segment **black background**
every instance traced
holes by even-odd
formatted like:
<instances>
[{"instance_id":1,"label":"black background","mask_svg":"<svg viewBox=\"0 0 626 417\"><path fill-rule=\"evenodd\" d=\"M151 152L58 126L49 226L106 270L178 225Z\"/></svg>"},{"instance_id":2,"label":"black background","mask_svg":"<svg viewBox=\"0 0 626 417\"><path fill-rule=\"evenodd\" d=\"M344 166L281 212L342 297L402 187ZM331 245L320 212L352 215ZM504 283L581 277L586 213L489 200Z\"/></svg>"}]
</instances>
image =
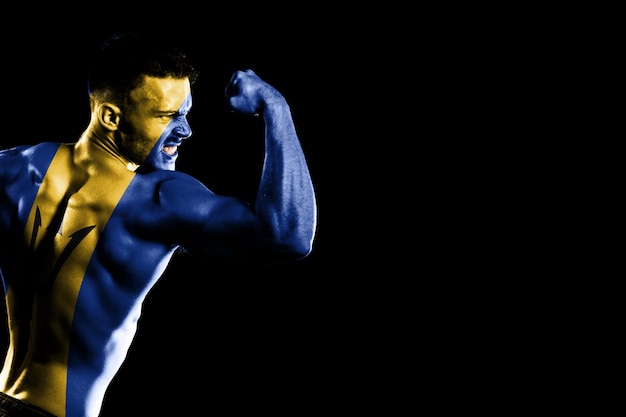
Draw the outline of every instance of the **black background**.
<instances>
[{"instance_id":1,"label":"black background","mask_svg":"<svg viewBox=\"0 0 626 417\"><path fill-rule=\"evenodd\" d=\"M495 13L474 5L425 5L415 10L388 3L338 8L339 4L253 5L242 3L208 4L201 10L188 4L139 7L130 15L125 5L98 4L81 17L78 9L54 5L7 13L1 30L3 145L78 138L88 120L84 75L85 54L93 40L116 28L157 28L185 41L201 56L202 76L194 91L194 109L190 117L195 136L182 148L178 167L195 175L216 191L250 196L256 186L260 149L258 124L222 113L223 89L233 70L249 67L282 91L291 105L299 135L309 161L319 201L319 227L313 255L301 263L241 272L180 255L147 299L135 344L107 395L103 416L166 414L172 415L269 413L282 415L375 413L395 416L394 408L406 399L410 408L492 406L494 390L511 399L510 379L531 370L534 383L543 370L536 367L531 328L546 325L541 307L546 288L533 282L553 270L537 263L553 257L557 237L543 238L544 228L555 234L553 224L545 225L545 197L555 193L538 160L555 134L538 123L551 117L561 90L553 85L566 71L556 50L568 42L558 29L556 39L535 26L535 10Z\"/></svg>"},{"instance_id":2,"label":"black background","mask_svg":"<svg viewBox=\"0 0 626 417\"><path fill-rule=\"evenodd\" d=\"M106 35L118 30L164 30L190 50L202 73L194 89L194 106L189 118L194 134L180 150L178 169L196 176L215 192L253 198L262 160L262 126L259 119L228 114L224 109L224 88L234 70L250 68L281 91L290 104L301 142L307 156L319 202L318 234L311 257L295 264L241 270L215 265L185 254L175 257L166 273L148 296L135 340L125 363L107 393L101 417L127 415L183 415L192 411L227 409L226 414L257 412L296 414L307 412L326 413L329 408L342 408L353 402L354 386L367 387L375 366L363 328L376 325L377 308L362 269L369 267L368 253L359 249L367 243L354 233L358 226L348 198L355 193L353 181L360 175L347 166L359 162L359 151L346 155L345 150L372 139L363 133L364 127L349 117L350 107L369 105L353 95L354 87L359 88L359 66L370 61L360 56L371 40L344 28L341 16L311 10L275 12L266 8L233 7L201 15L196 9L170 10L109 20L103 10L84 16L46 18L43 10L36 19L27 14L19 16L23 23L16 29L3 29L4 92L1 102L6 125L0 141L2 147L46 141L74 142L87 125L89 117L85 73L89 53ZM370 198L362 195L362 205ZM357 262L350 258L359 252Z\"/></svg>"}]
</instances>

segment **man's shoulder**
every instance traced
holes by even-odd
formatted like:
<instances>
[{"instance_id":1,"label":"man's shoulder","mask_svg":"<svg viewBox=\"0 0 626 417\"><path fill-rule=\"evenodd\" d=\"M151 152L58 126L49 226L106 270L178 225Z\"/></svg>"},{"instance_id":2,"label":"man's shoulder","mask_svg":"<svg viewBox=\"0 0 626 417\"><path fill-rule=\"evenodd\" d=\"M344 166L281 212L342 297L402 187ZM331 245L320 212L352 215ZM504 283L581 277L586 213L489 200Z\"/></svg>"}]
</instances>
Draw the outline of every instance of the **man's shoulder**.
<instances>
[{"instance_id":1,"label":"man's shoulder","mask_svg":"<svg viewBox=\"0 0 626 417\"><path fill-rule=\"evenodd\" d=\"M156 170L146 173L144 173L138 176L138 180L147 182L157 186L190 187L204 187L204 185L196 178L184 172L180 171Z\"/></svg>"},{"instance_id":2,"label":"man's shoulder","mask_svg":"<svg viewBox=\"0 0 626 417\"><path fill-rule=\"evenodd\" d=\"M6 174L17 173L25 170L45 171L59 148L60 143L54 142L44 142L33 145L20 145L6 149L0 150L0 171Z\"/></svg>"},{"instance_id":3,"label":"man's shoulder","mask_svg":"<svg viewBox=\"0 0 626 417\"><path fill-rule=\"evenodd\" d=\"M145 173L136 176L131 186L135 188L135 191L140 191L146 195L150 195L154 201L165 202L177 201L182 198L190 200L197 198L205 198L214 195L203 183L196 178L184 172L179 171L158 170Z\"/></svg>"},{"instance_id":4,"label":"man's shoulder","mask_svg":"<svg viewBox=\"0 0 626 417\"><path fill-rule=\"evenodd\" d=\"M207 208L216 196L210 190L194 177L186 173L177 171L151 171L153 172L139 174L134 177L124 195L116 207L117 212L136 220L140 219L142 223L150 224L150 227L168 224L168 227L181 224L178 220L185 219L185 224L189 224L192 218L200 218L193 213Z\"/></svg>"},{"instance_id":5,"label":"man's shoulder","mask_svg":"<svg viewBox=\"0 0 626 417\"><path fill-rule=\"evenodd\" d=\"M0 150L0 157L7 159L21 159L19 158L29 159L45 157L52 157L62 143L56 142L42 142L37 144L25 145L20 145Z\"/></svg>"}]
</instances>

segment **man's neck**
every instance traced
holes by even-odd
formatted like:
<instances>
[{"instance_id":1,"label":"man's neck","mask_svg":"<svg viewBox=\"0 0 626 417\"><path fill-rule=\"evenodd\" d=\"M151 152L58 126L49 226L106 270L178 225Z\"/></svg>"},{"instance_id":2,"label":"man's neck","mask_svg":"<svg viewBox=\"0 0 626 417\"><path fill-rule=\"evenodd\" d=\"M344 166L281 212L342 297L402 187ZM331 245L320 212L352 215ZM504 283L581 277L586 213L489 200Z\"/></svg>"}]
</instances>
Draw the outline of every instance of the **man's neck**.
<instances>
[{"instance_id":1,"label":"man's neck","mask_svg":"<svg viewBox=\"0 0 626 417\"><path fill-rule=\"evenodd\" d=\"M109 165L113 162L124 167L128 170L133 172L140 166L131 161L123 155L112 136L103 134L99 134L88 128L81 136L75 146L75 159L77 163L84 166L95 165L97 166L102 164Z\"/></svg>"}]
</instances>

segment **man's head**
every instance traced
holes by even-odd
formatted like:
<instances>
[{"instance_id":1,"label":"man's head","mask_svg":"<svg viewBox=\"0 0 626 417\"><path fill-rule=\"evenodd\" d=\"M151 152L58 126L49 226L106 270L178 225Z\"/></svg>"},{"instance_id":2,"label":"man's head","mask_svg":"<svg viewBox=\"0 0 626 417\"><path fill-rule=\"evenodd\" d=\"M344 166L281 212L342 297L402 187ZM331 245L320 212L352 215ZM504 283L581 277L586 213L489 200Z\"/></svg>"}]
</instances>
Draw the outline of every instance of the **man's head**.
<instances>
[{"instance_id":1,"label":"man's head","mask_svg":"<svg viewBox=\"0 0 626 417\"><path fill-rule=\"evenodd\" d=\"M113 132L117 145L126 158L149 169L174 169L178 145L192 133L186 117L191 107L191 86L199 75L183 51L170 43L157 38L136 34L123 34L110 37L92 58L88 81L89 99L92 112L107 129Z\"/></svg>"},{"instance_id":2,"label":"man's head","mask_svg":"<svg viewBox=\"0 0 626 417\"><path fill-rule=\"evenodd\" d=\"M198 72L193 66L185 52L176 45L159 36L147 35L135 33L123 33L110 36L92 56L88 79L88 91L90 99L95 99L99 101L109 101L120 105L137 86L143 76L150 76L158 78L166 78L171 77L177 79L188 78L192 85L197 78Z\"/></svg>"}]
</instances>

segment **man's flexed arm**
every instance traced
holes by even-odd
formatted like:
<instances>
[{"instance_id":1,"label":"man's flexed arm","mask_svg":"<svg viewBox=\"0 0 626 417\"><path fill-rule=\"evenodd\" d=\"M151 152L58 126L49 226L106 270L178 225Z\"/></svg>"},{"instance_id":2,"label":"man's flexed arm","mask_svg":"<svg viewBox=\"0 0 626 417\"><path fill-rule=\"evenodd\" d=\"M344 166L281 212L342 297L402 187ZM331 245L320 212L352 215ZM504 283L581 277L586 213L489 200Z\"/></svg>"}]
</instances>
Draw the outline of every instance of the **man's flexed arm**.
<instances>
[{"instance_id":1,"label":"man's flexed arm","mask_svg":"<svg viewBox=\"0 0 626 417\"><path fill-rule=\"evenodd\" d=\"M310 253L316 227L316 202L314 190L306 160L294 125L289 105L281 94L273 87L261 79L251 70L235 72L226 88L226 94L232 109L241 113L261 115L265 123L265 158L255 206L256 214L267 228L266 233L270 233L278 241L289 246L303 257Z\"/></svg>"}]
</instances>

